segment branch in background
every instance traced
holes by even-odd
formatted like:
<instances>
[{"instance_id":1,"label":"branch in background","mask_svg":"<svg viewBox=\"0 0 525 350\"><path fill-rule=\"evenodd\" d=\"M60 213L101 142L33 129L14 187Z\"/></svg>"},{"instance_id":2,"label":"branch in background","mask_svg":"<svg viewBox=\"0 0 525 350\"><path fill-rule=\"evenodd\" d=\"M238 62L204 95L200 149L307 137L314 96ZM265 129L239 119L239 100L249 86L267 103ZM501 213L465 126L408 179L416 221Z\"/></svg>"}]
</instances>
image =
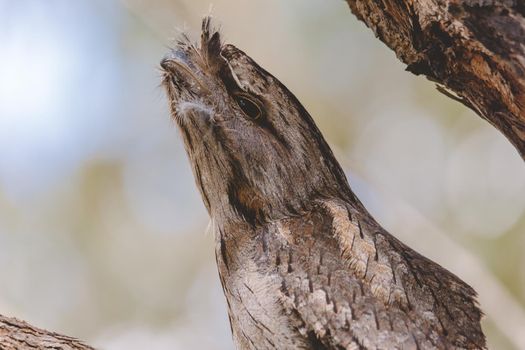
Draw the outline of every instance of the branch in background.
<instances>
[{"instance_id":1,"label":"branch in background","mask_svg":"<svg viewBox=\"0 0 525 350\"><path fill-rule=\"evenodd\" d=\"M439 83L457 94L462 103L469 107L503 133L512 143L525 160L525 3L520 0L382 0L375 1L361 0L346 0L354 14L369 27L373 30L377 37L392 49L400 60L407 64L407 70L417 75L425 75L429 80Z\"/></svg>"},{"instance_id":2,"label":"branch in background","mask_svg":"<svg viewBox=\"0 0 525 350\"><path fill-rule=\"evenodd\" d=\"M93 348L76 339L45 330L34 327L23 321L13 318L4 317L0 315L0 349L5 350L35 349L48 350L95 350Z\"/></svg>"}]
</instances>

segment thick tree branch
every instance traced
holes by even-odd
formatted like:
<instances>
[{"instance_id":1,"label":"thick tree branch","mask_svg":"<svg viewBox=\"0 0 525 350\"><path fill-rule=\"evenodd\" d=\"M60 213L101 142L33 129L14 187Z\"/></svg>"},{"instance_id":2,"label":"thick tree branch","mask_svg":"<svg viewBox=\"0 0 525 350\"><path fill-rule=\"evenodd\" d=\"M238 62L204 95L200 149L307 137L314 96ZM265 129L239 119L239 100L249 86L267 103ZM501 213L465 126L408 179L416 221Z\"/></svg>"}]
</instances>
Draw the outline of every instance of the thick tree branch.
<instances>
[{"instance_id":1,"label":"thick tree branch","mask_svg":"<svg viewBox=\"0 0 525 350\"><path fill-rule=\"evenodd\" d=\"M95 349L76 339L34 327L23 321L12 318L5 317L0 315L0 349L5 350L36 349L47 350L93 350Z\"/></svg>"},{"instance_id":2,"label":"thick tree branch","mask_svg":"<svg viewBox=\"0 0 525 350\"><path fill-rule=\"evenodd\" d=\"M525 2L521 0L410 0L347 0L352 12L369 27L373 30L377 37L395 51L399 59L407 64L407 70L417 75L421 74L455 92L463 103L489 122L503 133L517 149L521 156L525 160Z\"/></svg>"}]
</instances>

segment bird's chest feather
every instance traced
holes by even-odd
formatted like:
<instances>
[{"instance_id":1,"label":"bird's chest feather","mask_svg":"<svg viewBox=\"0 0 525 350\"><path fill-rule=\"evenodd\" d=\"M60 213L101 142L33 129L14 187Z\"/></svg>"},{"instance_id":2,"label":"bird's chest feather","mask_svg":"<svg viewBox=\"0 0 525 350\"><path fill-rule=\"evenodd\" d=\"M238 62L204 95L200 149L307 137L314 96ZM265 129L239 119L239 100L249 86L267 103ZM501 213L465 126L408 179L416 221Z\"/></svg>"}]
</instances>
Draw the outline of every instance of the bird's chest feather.
<instances>
[{"instance_id":1,"label":"bird's chest feather","mask_svg":"<svg viewBox=\"0 0 525 350\"><path fill-rule=\"evenodd\" d=\"M281 289L283 282L282 276L278 273L279 255L286 248L282 243L283 238L277 228L273 227L260 232L254 233L245 233L245 236L237 239L227 238L233 236L226 232L216 232L216 255L219 273L227 302L230 321L234 339L237 349L309 349L307 342L298 330L299 319L285 311L286 298Z\"/></svg>"}]
</instances>

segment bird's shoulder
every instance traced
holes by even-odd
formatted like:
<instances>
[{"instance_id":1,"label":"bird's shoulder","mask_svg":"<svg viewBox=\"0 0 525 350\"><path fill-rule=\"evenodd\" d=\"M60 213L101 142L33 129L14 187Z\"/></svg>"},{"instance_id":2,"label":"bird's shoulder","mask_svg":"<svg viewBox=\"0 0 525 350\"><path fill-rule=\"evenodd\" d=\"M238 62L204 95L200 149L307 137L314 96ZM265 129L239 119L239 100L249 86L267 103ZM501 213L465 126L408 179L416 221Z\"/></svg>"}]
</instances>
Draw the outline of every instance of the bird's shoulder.
<instances>
[{"instance_id":1,"label":"bird's shoulder","mask_svg":"<svg viewBox=\"0 0 525 350\"><path fill-rule=\"evenodd\" d=\"M364 209L338 201L325 201L304 216L277 221L269 233L273 238L269 243L278 274L282 276L281 297L286 312L294 315L293 319L299 320L296 326L305 336L314 333L322 346L329 349L369 349L390 348L413 349L450 348L483 349L486 345L480 325L481 313L477 305L475 291L460 279L442 267L417 253L396 239L377 224Z\"/></svg>"}]
</instances>

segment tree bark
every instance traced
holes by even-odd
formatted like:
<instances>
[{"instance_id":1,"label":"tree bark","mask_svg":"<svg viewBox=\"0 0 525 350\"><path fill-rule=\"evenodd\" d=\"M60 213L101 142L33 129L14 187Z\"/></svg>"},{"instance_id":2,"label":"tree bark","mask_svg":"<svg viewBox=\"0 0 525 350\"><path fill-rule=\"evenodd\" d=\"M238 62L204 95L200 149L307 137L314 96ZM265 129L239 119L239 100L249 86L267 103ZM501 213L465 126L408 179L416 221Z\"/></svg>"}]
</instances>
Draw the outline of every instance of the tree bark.
<instances>
[{"instance_id":1,"label":"tree bark","mask_svg":"<svg viewBox=\"0 0 525 350\"><path fill-rule=\"evenodd\" d=\"M525 161L525 1L517 0L346 0L352 12L369 27L373 30L376 36L394 51L399 59L407 64L407 70L417 75L422 75L454 92L456 97L440 87L440 91L463 103L502 132L511 141Z\"/></svg>"},{"instance_id":2,"label":"tree bark","mask_svg":"<svg viewBox=\"0 0 525 350\"><path fill-rule=\"evenodd\" d=\"M0 349L5 350L37 349L42 350L95 350L93 348L76 339L34 327L23 321L18 320L14 318L10 318L0 315Z\"/></svg>"}]
</instances>

